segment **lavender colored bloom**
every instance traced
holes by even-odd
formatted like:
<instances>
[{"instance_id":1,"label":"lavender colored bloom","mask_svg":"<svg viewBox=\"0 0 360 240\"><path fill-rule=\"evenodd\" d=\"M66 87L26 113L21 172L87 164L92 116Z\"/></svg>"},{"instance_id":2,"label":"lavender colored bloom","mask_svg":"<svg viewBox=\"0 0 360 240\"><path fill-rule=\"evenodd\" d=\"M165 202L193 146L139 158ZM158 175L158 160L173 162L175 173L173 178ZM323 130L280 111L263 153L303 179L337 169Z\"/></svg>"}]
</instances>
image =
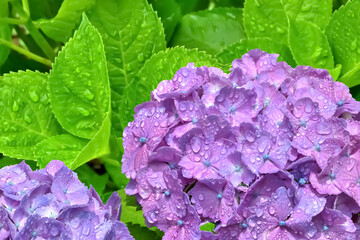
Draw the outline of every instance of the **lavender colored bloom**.
<instances>
[{"instance_id":1,"label":"lavender colored bloom","mask_svg":"<svg viewBox=\"0 0 360 240\"><path fill-rule=\"evenodd\" d=\"M23 162L17 165L7 166L0 170L3 174L0 180L0 198L0 239L13 239L17 240L28 239L60 239L64 240L77 239L115 239L110 236L116 236L116 239L133 239L124 224L119 221L120 217L121 201L119 196L115 193L109 198L108 202L104 205L95 191L92 187L89 189L79 181L76 174L65 166L61 161L54 160L49 163L45 169L33 171ZM15 187L8 184L10 182L19 184Z\"/></svg>"},{"instance_id":2,"label":"lavender colored bloom","mask_svg":"<svg viewBox=\"0 0 360 240\"><path fill-rule=\"evenodd\" d=\"M349 133L345 130L346 126L345 120L341 119L332 118L330 119L323 119L313 124L305 129L299 127L298 133L294 137L292 144L300 153L306 156L314 156L319 166L323 169L326 165L327 160L330 156L338 154L341 150L349 141Z\"/></svg>"},{"instance_id":3,"label":"lavender colored bloom","mask_svg":"<svg viewBox=\"0 0 360 240\"><path fill-rule=\"evenodd\" d=\"M157 104L145 104L142 106L138 107L135 119L135 121L125 128L123 135L124 137L124 145L125 153L123 157L123 161L122 170L128 177L135 178L137 170L147 165L149 155L160 142L168 131L168 126L172 123L173 119L168 116L165 107L158 106Z\"/></svg>"},{"instance_id":4,"label":"lavender colored bloom","mask_svg":"<svg viewBox=\"0 0 360 240\"><path fill-rule=\"evenodd\" d=\"M72 239L72 234L63 223L57 220L50 218L42 218L38 215L34 215L29 217L25 225L22 229L16 236L15 240L26 239L33 239L31 238L40 239L59 239L68 240Z\"/></svg>"},{"instance_id":5,"label":"lavender colored bloom","mask_svg":"<svg viewBox=\"0 0 360 240\"><path fill-rule=\"evenodd\" d=\"M196 209L200 216L204 218L208 218L214 221L220 220L222 224L226 224L227 222L234 214L236 212L237 204L235 197L235 191L232 185L231 186L225 179L211 181L207 180L197 182L194 187L190 190L188 194L192 196L191 201Z\"/></svg>"},{"instance_id":6,"label":"lavender colored bloom","mask_svg":"<svg viewBox=\"0 0 360 240\"><path fill-rule=\"evenodd\" d=\"M213 179L222 178L216 166L218 162L225 158L234 151L234 145L226 140L218 141L212 144L196 136L191 139L190 144L189 151L187 152L192 152L182 158L179 164L182 168L182 172L184 177L189 178L202 179L206 179L213 178Z\"/></svg>"},{"instance_id":7,"label":"lavender colored bloom","mask_svg":"<svg viewBox=\"0 0 360 240\"><path fill-rule=\"evenodd\" d=\"M163 240L191 240L200 239L201 235L199 227L200 223L199 215L196 212L193 206L189 205L191 204L187 200L185 210L186 208L186 215L182 217L176 217L169 219L171 220L167 219L165 224L160 224L159 227L160 230L166 231Z\"/></svg>"},{"instance_id":8,"label":"lavender colored bloom","mask_svg":"<svg viewBox=\"0 0 360 240\"><path fill-rule=\"evenodd\" d=\"M236 240L241 239L250 239L252 238L250 230L250 228L245 218L240 217L242 216L235 215L237 216L233 216L227 223L226 226L223 226L219 225L216 229L219 239Z\"/></svg>"},{"instance_id":9,"label":"lavender colored bloom","mask_svg":"<svg viewBox=\"0 0 360 240\"><path fill-rule=\"evenodd\" d=\"M313 239L344 239L350 240L355 238L355 232L356 228L354 224L351 219L337 210L325 208L320 214L314 217L313 221L318 230L316 234Z\"/></svg>"},{"instance_id":10,"label":"lavender colored bloom","mask_svg":"<svg viewBox=\"0 0 360 240\"><path fill-rule=\"evenodd\" d=\"M343 239L352 238L360 231L360 137L360 103L353 98L345 84L334 82L327 70L299 66L294 69L285 63L277 61L278 54L270 54L255 48L234 61L228 75L218 68L196 67L191 63L177 72L172 80L163 80L151 94L151 101L136 107L134 119L124 131L124 142L123 171L131 179L126 189L126 193L134 195L142 206L147 225L156 227L165 232L164 239L324 239L328 237ZM212 221L216 226L213 233L199 231L199 225ZM329 224L326 234L320 226L332 217L344 222ZM8 206L19 207L7 198L0 198ZM159 110L159 120L153 117L155 112ZM356 229L350 226L352 222Z\"/></svg>"},{"instance_id":11,"label":"lavender colored bloom","mask_svg":"<svg viewBox=\"0 0 360 240\"><path fill-rule=\"evenodd\" d=\"M240 152L235 152L231 154L227 157L227 158L220 162L216 163L216 166L219 170L220 175L221 175L226 179L236 188L242 184L242 183L248 185L252 182L255 177L255 176L247 167L244 163L242 159L242 156Z\"/></svg>"},{"instance_id":12,"label":"lavender colored bloom","mask_svg":"<svg viewBox=\"0 0 360 240\"><path fill-rule=\"evenodd\" d=\"M10 219L9 219L7 211L2 207L0 207L0 222L1 226L0 233L0 239L14 239L16 234L16 230L14 225Z\"/></svg>"},{"instance_id":13,"label":"lavender colored bloom","mask_svg":"<svg viewBox=\"0 0 360 240\"><path fill-rule=\"evenodd\" d=\"M175 75L173 79L169 81L163 81L159 83L158 87L154 90L152 94L154 98L158 100L168 98L168 97L172 98L181 97L179 96L185 97L192 93L195 89L196 90L206 82L208 81L209 76L209 72L208 68L204 67L196 68L193 63L189 63L186 67L181 68Z\"/></svg>"},{"instance_id":14,"label":"lavender colored bloom","mask_svg":"<svg viewBox=\"0 0 360 240\"><path fill-rule=\"evenodd\" d=\"M243 141L243 147L241 151L244 156L244 160L246 164L253 173L259 175L259 173L273 173L283 169L287 163L288 159L287 153L290 148L290 142L285 139L277 139L267 132L263 131L261 135L252 141Z\"/></svg>"},{"instance_id":15,"label":"lavender colored bloom","mask_svg":"<svg viewBox=\"0 0 360 240\"><path fill-rule=\"evenodd\" d=\"M241 88L240 89L236 88L224 87L226 88L222 88L219 94L215 99L215 106L218 110L224 117L232 126L239 126L243 122L252 122L251 118L252 116L252 110L255 103L256 94L252 91Z\"/></svg>"}]
</instances>

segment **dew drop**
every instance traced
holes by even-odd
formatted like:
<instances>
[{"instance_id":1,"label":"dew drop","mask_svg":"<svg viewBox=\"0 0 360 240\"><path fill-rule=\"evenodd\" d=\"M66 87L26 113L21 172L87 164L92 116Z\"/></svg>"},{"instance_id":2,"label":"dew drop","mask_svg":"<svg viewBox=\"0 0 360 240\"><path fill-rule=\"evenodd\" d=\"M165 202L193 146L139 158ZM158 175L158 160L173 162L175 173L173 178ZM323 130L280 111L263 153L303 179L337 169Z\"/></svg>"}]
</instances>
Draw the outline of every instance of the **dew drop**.
<instances>
[{"instance_id":1,"label":"dew drop","mask_svg":"<svg viewBox=\"0 0 360 240\"><path fill-rule=\"evenodd\" d=\"M144 57L143 53L139 53L141 54L138 54L137 59L139 62L143 62L144 61Z\"/></svg>"},{"instance_id":2,"label":"dew drop","mask_svg":"<svg viewBox=\"0 0 360 240\"><path fill-rule=\"evenodd\" d=\"M199 198L200 201L203 201L205 199L203 194L199 194L198 198Z\"/></svg>"},{"instance_id":3,"label":"dew drop","mask_svg":"<svg viewBox=\"0 0 360 240\"><path fill-rule=\"evenodd\" d=\"M85 97L90 100L94 99L94 94L88 89L86 89L83 94L84 94Z\"/></svg>"},{"instance_id":4,"label":"dew drop","mask_svg":"<svg viewBox=\"0 0 360 240\"><path fill-rule=\"evenodd\" d=\"M274 215L276 210L275 209L273 206L270 206L268 210L271 215Z\"/></svg>"},{"instance_id":5,"label":"dew drop","mask_svg":"<svg viewBox=\"0 0 360 240\"><path fill-rule=\"evenodd\" d=\"M29 94L30 99L34 102L35 102L35 103L39 101L39 95L35 92L37 91L30 91Z\"/></svg>"},{"instance_id":6,"label":"dew drop","mask_svg":"<svg viewBox=\"0 0 360 240\"><path fill-rule=\"evenodd\" d=\"M19 107L20 109L18 102L16 101L13 102L12 111L16 112L19 111Z\"/></svg>"},{"instance_id":7,"label":"dew drop","mask_svg":"<svg viewBox=\"0 0 360 240\"><path fill-rule=\"evenodd\" d=\"M24 118L25 122L29 123L29 125L32 121L28 114L25 114Z\"/></svg>"},{"instance_id":8,"label":"dew drop","mask_svg":"<svg viewBox=\"0 0 360 240\"><path fill-rule=\"evenodd\" d=\"M81 107L79 107L78 106L77 111L84 116L89 116L90 114L91 113L87 110Z\"/></svg>"}]
</instances>

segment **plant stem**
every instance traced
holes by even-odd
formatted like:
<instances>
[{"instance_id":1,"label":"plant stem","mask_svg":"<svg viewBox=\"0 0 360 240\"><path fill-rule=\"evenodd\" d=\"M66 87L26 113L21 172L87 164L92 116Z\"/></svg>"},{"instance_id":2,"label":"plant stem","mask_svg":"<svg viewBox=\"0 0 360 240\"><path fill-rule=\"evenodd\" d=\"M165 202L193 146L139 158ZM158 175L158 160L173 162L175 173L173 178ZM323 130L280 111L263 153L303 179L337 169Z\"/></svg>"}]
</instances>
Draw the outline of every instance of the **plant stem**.
<instances>
[{"instance_id":1,"label":"plant stem","mask_svg":"<svg viewBox=\"0 0 360 240\"><path fill-rule=\"evenodd\" d=\"M22 1L23 8L25 12L29 17L30 15L30 11L29 7L28 0L22 0Z\"/></svg>"},{"instance_id":2,"label":"plant stem","mask_svg":"<svg viewBox=\"0 0 360 240\"><path fill-rule=\"evenodd\" d=\"M22 7L18 1L19 0L10 0L14 8L20 16L22 18L26 19L26 21L24 24L27 29L35 41L47 57L51 60L55 59L55 54L52 48L47 41L36 27L31 20L29 16Z\"/></svg>"},{"instance_id":3,"label":"plant stem","mask_svg":"<svg viewBox=\"0 0 360 240\"><path fill-rule=\"evenodd\" d=\"M24 19L8 18L0 18L0 23L6 23L10 24L17 25L25 24L26 22L26 20Z\"/></svg>"},{"instance_id":4,"label":"plant stem","mask_svg":"<svg viewBox=\"0 0 360 240\"><path fill-rule=\"evenodd\" d=\"M26 56L29 58L34 60L38 62L48 66L51 67L52 62L49 60L35 54L29 51L24 49L13 43L0 38L0 45L4 45Z\"/></svg>"}]
</instances>

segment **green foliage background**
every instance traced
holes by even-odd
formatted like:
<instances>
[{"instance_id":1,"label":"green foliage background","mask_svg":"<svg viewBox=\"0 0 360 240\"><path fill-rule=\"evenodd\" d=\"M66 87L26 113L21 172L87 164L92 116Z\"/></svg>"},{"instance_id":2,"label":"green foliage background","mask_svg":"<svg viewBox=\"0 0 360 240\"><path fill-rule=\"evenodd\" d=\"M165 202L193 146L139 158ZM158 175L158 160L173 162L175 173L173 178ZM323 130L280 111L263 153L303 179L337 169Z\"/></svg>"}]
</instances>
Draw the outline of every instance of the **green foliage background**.
<instances>
[{"instance_id":1,"label":"green foliage background","mask_svg":"<svg viewBox=\"0 0 360 240\"><path fill-rule=\"evenodd\" d=\"M228 72L232 61L252 49L259 48L270 53L279 53L279 60L285 61L292 66L303 65L327 69L335 80L343 82L349 86L355 98L360 100L360 0L177 0L0 0L0 149L1 155L0 166L15 164L25 159L33 169L42 168L53 159L59 159L76 171L81 181L94 187L105 202L113 191L118 191L122 198L122 218L136 239L161 239L162 233L155 228L147 229L141 210L135 199L125 195L124 188L128 181L121 171L122 141L122 131L133 118L133 109L138 104L150 100L150 93L161 80L171 79L177 70L192 61L197 66L216 66ZM204 224L201 229L208 232L214 229L214 224Z\"/></svg>"}]
</instances>

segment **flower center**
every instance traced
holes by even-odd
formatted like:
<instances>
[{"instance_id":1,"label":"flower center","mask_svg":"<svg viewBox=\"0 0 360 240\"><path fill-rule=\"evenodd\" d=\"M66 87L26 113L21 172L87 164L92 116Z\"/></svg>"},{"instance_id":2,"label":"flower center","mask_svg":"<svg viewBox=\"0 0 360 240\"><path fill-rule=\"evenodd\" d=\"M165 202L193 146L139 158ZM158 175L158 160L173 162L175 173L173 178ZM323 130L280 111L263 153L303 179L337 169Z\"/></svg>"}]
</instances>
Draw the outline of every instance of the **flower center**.
<instances>
[{"instance_id":1,"label":"flower center","mask_svg":"<svg viewBox=\"0 0 360 240\"><path fill-rule=\"evenodd\" d=\"M286 222L284 221L280 221L279 224L281 226L285 226L286 224Z\"/></svg>"},{"instance_id":2,"label":"flower center","mask_svg":"<svg viewBox=\"0 0 360 240\"><path fill-rule=\"evenodd\" d=\"M147 140L146 137L140 137L139 139L140 143L146 143Z\"/></svg>"},{"instance_id":3,"label":"flower center","mask_svg":"<svg viewBox=\"0 0 360 240\"><path fill-rule=\"evenodd\" d=\"M332 171L329 177L331 177L329 178L333 180L334 178L335 180L335 175Z\"/></svg>"},{"instance_id":4,"label":"flower center","mask_svg":"<svg viewBox=\"0 0 360 240\"><path fill-rule=\"evenodd\" d=\"M299 180L299 184L303 186L304 184L305 186L306 180L304 178L300 178Z\"/></svg>"},{"instance_id":5,"label":"flower center","mask_svg":"<svg viewBox=\"0 0 360 240\"><path fill-rule=\"evenodd\" d=\"M179 225L177 226L182 226L183 225L183 221L182 220L178 220L177 224Z\"/></svg>"}]
</instances>

